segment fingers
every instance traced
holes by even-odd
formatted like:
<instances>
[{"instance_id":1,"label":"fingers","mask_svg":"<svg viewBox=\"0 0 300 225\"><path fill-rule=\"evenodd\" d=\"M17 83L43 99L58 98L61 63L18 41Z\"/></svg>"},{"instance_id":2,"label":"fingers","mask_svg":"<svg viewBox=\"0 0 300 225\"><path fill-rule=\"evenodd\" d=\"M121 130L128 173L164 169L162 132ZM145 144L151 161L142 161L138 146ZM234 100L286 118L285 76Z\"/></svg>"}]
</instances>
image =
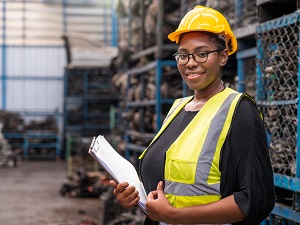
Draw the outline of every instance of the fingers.
<instances>
[{"instance_id":1,"label":"fingers","mask_svg":"<svg viewBox=\"0 0 300 225\"><path fill-rule=\"evenodd\" d=\"M138 194L139 194L138 191L133 191L135 192L129 195L121 201L120 202L123 207L129 209L135 207L137 205L140 198Z\"/></svg>"},{"instance_id":2,"label":"fingers","mask_svg":"<svg viewBox=\"0 0 300 225\"><path fill-rule=\"evenodd\" d=\"M117 186L117 182L114 180L110 180L109 182L109 186L110 185L114 188L118 187Z\"/></svg>"},{"instance_id":3,"label":"fingers","mask_svg":"<svg viewBox=\"0 0 300 225\"><path fill-rule=\"evenodd\" d=\"M126 182L122 182L122 183L117 184L115 188L115 192L120 193L122 193L129 185L130 184Z\"/></svg>"},{"instance_id":4,"label":"fingers","mask_svg":"<svg viewBox=\"0 0 300 225\"><path fill-rule=\"evenodd\" d=\"M157 186L156 194L157 196L156 195L157 198L163 195L164 195L163 184L163 183L164 182L160 181Z\"/></svg>"},{"instance_id":5,"label":"fingers","mask_svg":"<svg viewBox=\"0 0 300 225\"><path fill-rule=\"evenodd\" d=\"M157 190L159 190L163 191L163 181L160 181L157 186Z\"/></svg>"},{"instance_id":6,"label":"fingers","mask_svg":"<svg viewBox=\"0 0 300 225\"><path fill-rule=\"evenodd\" d=\"M115 180L110 180L109 183L115 190L114 189L114 193L122 193L124 189L125 189L130 185L126 182L123 182L118 184Z\"/></svg>"},{"instance_id":7,"label":"fingers","mask_svg":"<svg viewBox=\"0 0 300 225\"><path fill-rule=\"evenodd\" d=\"M163 194L164 196L163 187L163 183L164 182L160 181L157 186L157 190L152 191L148 194L147 199L148 200L154 200L158 198L159 196L159 195Z\"/></svg>"},{"instance_id":8,"label":"fingers","mask_svg":"<svg viewBox=\"0 0 300 225\"><path fill-rule=\"evenodd\" d=\"M120 203L123 207L129 209L135 206L138 202L140 198L139 199L139 194L135 187L133 186L128 186L130 185L126 182L123 182L118 184L113 180L112 179L109 183L114 189L113 193L115 197Z\"/></svg>"},{"instance_id":9,"label":"fingers","mask_svg":"<svg viewBox=\"0 0 300 225\"><path fill-rule=\"evenodd\" d=\"M124 189L123 188L121 193L119 189L118 191L119 186L115 189L115 193L114 194L116 198L120 203L123 207L129 209L135 206L138 202L140 198L139 199L139 194L137 190L136 190L134 186L130 186Z\"/></svg>"},{"instance_id":10,"label":"fingers","mask_svg":"<svg viewBox=\"0 0 300 225\"><path fill-rule=\"evenodd\" d=\"M122 188L125 186L120 185L119 184L115 190L114 189L114 194L118 200L121 199L133 198L138 196L138 190L137 192L134 186L130 186L125 188Z\"/></svg>"},{"instance_id":11,"label":"fingers","mask_svg":"<svg viewBox=\"0 0 300 225\"><path fill-rule=\"evenodd\" d=\"M148 194L147 199L147 201L154 200L157 198L157 191L152 191Z\"/></svg>"}]
</instances>

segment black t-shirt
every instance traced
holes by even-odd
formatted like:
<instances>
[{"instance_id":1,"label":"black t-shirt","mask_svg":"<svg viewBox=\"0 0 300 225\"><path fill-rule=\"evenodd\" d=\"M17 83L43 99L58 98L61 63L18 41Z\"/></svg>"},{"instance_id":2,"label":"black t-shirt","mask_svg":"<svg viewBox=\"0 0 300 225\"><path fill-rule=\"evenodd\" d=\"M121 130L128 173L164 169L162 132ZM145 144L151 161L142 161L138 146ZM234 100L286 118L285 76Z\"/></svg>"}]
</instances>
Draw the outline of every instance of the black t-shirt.
<instances>
[{"instance_id":1,"label":"black t-shirt","mask_svg":"<svg viewBox=\"0 0 300 225\"><path fill-rule=\"evenodd\" d=\"M239 104L233 120L232 126L222 148L220 160L220 167L221 175L220 190L222 198L234 194L234 198L237 204L247 216L247 220L237 224L259 224L270 212L273 208L275 201L273 178L273 174L269 157L266 135L263 123L260 117L258 110L248 97L243 97ZM183 108L161 135L149 148L141 162L140 169L140 173L146 192L148 193L156 188L159 181L163 180L165 157L165 153L169 147L185 128L198 112L185 111ZM152 220L147 222L152 224Z\"/></svg>"}]
</instances>

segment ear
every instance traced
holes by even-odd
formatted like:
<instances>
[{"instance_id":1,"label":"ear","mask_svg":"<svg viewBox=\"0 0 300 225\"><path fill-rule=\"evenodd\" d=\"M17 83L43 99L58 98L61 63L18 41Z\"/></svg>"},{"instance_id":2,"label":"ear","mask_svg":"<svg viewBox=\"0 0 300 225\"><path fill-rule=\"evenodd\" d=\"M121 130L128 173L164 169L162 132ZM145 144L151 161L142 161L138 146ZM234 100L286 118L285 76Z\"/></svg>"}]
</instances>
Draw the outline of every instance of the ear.
<instances>
[{"instance_id":1,"label":"ear","mask_svg":"<svg viewBox=\"0 0 300 225\"><path fill-rule=\"evenodd\" d=\"M221 67L225 66L228 60L228 51L229 50L225 49L220 53L220 65Z\"/></svg>"}]
</instances>

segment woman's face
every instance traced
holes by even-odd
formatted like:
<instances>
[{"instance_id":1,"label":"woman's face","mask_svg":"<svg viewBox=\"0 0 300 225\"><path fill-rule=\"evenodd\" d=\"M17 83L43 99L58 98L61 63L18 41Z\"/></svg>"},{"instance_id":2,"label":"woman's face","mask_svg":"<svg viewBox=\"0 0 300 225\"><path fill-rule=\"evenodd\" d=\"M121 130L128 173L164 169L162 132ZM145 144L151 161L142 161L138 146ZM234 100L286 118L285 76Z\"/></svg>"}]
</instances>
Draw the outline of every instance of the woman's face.
<instances>
[{"instance_id":1,"label":"woman's face","mask_svg":"<svg viewBox=\"0 0 300 225\"><path fill-rule=\"evenodd\" d=\"M203 91L207 89L215 83L220 82L221 72L221 67L225 65L228 58L227 51L225 50L221 52L215 52L209 53L205 62L201 63L196 62L192 56L188 56L190 61L185 65L178 65L178 69L183 79L186 83L192 90L199 91ZM178 52L190 54L196 51L204 51L209 52L218 49L217 44L212 41L206 33L200 32L191 32L184 35L181 40L179 46Z\"/></svg>"}]
</instances>

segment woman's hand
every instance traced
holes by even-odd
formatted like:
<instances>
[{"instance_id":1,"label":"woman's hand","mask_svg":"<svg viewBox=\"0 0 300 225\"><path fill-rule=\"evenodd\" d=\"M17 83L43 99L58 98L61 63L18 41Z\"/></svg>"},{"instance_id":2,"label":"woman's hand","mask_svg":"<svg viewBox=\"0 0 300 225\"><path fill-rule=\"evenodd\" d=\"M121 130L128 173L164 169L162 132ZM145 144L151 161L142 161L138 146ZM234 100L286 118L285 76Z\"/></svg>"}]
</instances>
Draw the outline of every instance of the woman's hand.
<instances>
[{"instance_id":1,"label":"woman's hand","mask_svg":"<svg viewBox=\"0 0 300 225\"><path fill-rule=\"evenodd\" d=\"M117 184L117 182L113 180L110 180L109 183L114 189L113 193L116 199L118 200L122 207L127 208L125 209L130 209L136 206L140 198L139 199L139 194L135 187L133 186L129 186L128 182L124 182Z\"/></svg>"},{"instance_id":2,"label":"woman's hand","mask_svg":"<svg viewBox=\"0 0 300 225\"><path fill-rule=\"evenodd\" d=\"M227 224L245 220L246 216L243 212L238 206L235 202L233 194L218 201L206 204L193 206L188 207L178 208L173 207L165 196L163 189L163 184L161 180L157 186L157 190L150 192L147 197L146 206L147 214L152 220L157 221L164 222L170 224Z\"/></svg>"},{"instance_id":3,"label":"woman's hand","mask_svg":"<svg viewBox=\"0 0 300 225\"><path fill-rule=\"evenodd\" d=\"M169 201L165 196L164 192L163 191L163 183L164 182L160 181L157 186L157 190L150 192L147 197L146 206L147 213L150 218L155 221L165 222L168 223L172 223L172 218L173 212L175 208L171 205Z\"/></svg>"}]
</instances>

